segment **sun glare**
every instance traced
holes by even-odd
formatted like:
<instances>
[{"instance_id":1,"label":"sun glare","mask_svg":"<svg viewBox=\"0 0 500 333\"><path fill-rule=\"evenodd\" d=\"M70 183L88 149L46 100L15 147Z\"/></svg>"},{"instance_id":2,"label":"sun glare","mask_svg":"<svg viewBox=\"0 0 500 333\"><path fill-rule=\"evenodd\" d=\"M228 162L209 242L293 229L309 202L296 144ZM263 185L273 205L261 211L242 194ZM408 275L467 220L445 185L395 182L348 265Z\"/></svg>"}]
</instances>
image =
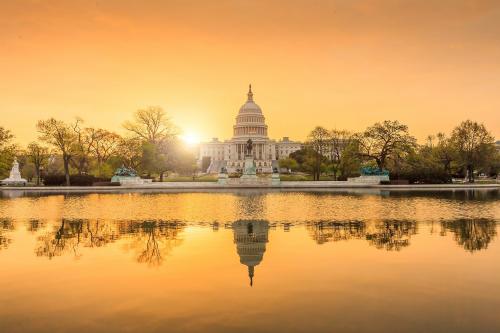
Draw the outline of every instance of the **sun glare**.
<instances>
[{"instance_id":1,"label":"sun glare","mask_svg":"<svg viewBox=\"0 0 500 333\"><path fill-rule=\"evenodd\" d=\"M181 136L182 141L186 144L190 146L193 146L198 144L199 142L200 144L200 139L199 135L196 134L191 132L189 132L182 135Z\"/></svg>"}]
</instances>

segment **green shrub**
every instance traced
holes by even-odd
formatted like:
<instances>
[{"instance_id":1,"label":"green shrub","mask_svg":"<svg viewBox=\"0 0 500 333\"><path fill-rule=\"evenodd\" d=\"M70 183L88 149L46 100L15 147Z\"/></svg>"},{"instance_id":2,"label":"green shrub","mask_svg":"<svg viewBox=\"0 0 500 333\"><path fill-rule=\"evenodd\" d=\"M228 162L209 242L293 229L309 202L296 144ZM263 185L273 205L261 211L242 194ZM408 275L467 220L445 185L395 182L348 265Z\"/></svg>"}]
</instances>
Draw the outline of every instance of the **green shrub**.
<instances>
[{"instance_id":1,"label":"green shrub","mask_svg":"<svg viewBox=\"0 0 500 333\"><path fill-rule=\"evenodd\" d=\"M100 182L108 182L111 180L108 178L99 178L92 175L70 175L70 182L71 186L91 186L95 183ZM66 180L64 175L47 175L43 178L45 186L62 186L66 185Z\"/></svg>"},{"instance_id":2,"label":"green shrub","mask_svg":"<svg viewBox=\"0 0 500 333\"><path fill-rule=\"evenodd\" d=\"M411 184L442 184L451 183L451 176L444 171L437 169L425 169L416 169L406 170L398 174L395 178L391 177L391 180L407 180Z\"/></svg>"}]
</instances>

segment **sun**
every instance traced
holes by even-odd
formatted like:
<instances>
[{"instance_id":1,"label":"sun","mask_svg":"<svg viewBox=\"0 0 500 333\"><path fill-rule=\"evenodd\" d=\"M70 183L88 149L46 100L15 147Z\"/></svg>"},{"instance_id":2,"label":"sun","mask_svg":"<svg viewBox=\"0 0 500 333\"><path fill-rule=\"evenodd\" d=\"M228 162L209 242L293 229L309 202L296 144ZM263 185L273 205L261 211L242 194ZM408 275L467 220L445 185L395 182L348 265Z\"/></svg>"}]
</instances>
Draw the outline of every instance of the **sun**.
<instances>
[{"instance_id":1,"label":"sun","mask_svg":"<svg viewBox=\"0 0 500 333\"><path fill-rule=\"evenodd\" d=\"M196 145L200 143L200 138L198 134L192 132L188 132L180 136L181 140L187 145L192 146Z\"/></svg>"}]
</instances>

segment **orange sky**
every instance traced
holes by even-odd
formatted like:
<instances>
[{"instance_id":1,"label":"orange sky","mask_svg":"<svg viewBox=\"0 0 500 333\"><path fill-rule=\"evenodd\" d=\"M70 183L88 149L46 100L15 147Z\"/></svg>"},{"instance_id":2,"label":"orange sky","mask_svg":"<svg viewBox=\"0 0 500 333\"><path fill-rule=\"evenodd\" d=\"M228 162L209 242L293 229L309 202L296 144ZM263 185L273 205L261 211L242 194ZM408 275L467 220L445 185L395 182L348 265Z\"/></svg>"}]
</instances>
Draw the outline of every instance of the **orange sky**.
<instances>
[{"instance_id":1,"label":"orange sky","mask_svg":"<svg viewBox=\"0 0 500 333\"><path fill-rule=\"evenodd\" d=\"M213 136L229 139L238 108L245 101L248 82L253 84L256 101L264 111L272 139L286 136L302 140L315 125L358 131L375 122L387 119L397 119L409 125L411 132L421 140L429 133L449 131L462 120L470 118L484 123L498 139L500 132L500 2L446 0L434 1L357 1L353 0L323 1L318 0L270 1L241 0L229 1L134 1L126 0L94 1L8 0L0 4L0 125L12 130L23 145L36 137L35 120L51 117L71 120L76 116L84 118L89 126L98 126L122 132L121 125L137 108L148 105L161 105L183 130L196 133L204 140Z\"/></svg>"}]
</instances>

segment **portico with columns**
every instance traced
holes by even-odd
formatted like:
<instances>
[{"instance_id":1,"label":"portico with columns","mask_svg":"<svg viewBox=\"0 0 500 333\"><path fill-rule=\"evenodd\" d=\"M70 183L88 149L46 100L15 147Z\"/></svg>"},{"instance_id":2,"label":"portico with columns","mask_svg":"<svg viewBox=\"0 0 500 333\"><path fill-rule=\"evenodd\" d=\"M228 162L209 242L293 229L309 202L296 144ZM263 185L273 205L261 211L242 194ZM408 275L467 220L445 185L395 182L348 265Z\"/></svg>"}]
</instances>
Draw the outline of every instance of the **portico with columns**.
<instances>
[{"instance_id":1,"label":"portico with columns","mask_svg":"<svg viewBox=\"0 0 500 333\"><path fill-rule=\"evenodd\" d=\"M222 167L225 167L229 173L234 173L241 172L245 162L246 146L247 140L251 139L253 143L252 153L258 173L272 173L274 167L278 167L278 159L287 157L292 152L301 149L301 143L288 140L286 140L287 149L286 150L287 154L279 153L284 151L281 146L282 141L277 142L268 138L268 127L261 109L254 101L252 88L250 84L247 96L247 100L239 109L233 129L233 137L229 140L221 142L216 138L209 142L200 143L198 162L203 172L212 173L218 173Z\"/></svg>"}]
</instances>

